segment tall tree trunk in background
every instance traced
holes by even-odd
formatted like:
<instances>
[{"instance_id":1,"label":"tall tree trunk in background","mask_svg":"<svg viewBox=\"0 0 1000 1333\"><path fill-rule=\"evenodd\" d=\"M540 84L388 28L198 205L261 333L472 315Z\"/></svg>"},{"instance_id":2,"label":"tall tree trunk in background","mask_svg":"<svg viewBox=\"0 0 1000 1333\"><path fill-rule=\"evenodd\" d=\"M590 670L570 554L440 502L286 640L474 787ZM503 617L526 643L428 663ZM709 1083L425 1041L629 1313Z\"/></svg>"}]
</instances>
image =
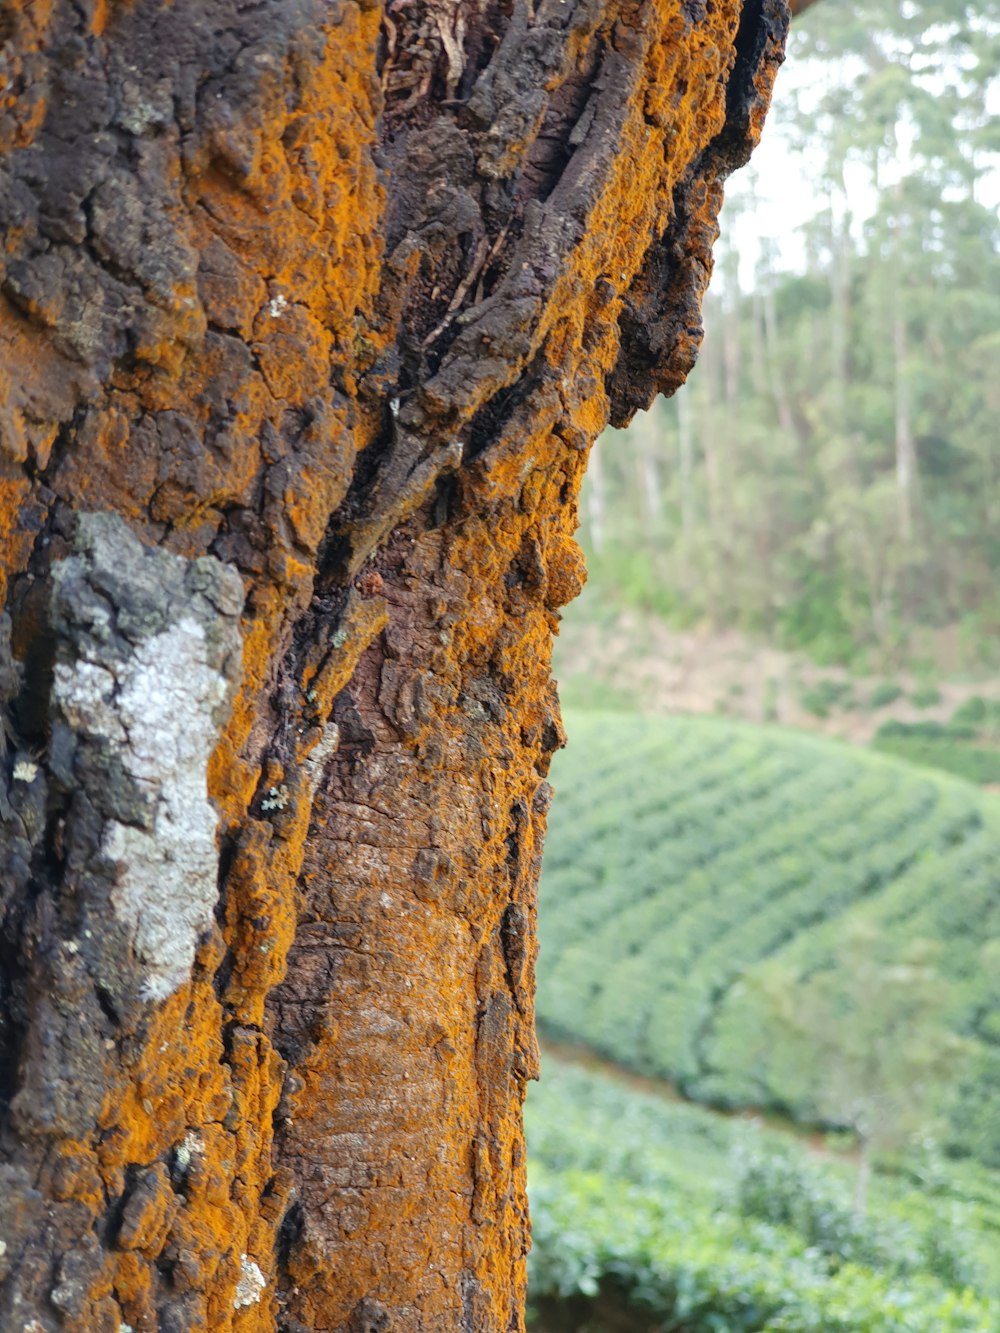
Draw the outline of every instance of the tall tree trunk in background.
<instances>
[{"instance_id":1,"label":"tall tree trunk in background","mask_svg":"<svg viewBox=\"0 0 1000 1333\"><path fill-rule=\"evenodd\" d=\"M832 225L831 232L832 261L830 267L831 327L831 356L833 380L837 397L835 406L842 429L846 419L845 402L849 379L850 281L850 218L844 201L838 215L833 196L831 203Z\"/></svg>"},{"instance_id":2,"label":"tall tree trunk in background","mask_svg":"<svg viewBox=\"0 0 1000 1333\"><path fill-rule=\"evenodd\" d=\"M639 429L633 427L637 485L639 509L643 533L650 541L654 540L659 530L662 514L661 483L658 460L658 443L662 433L662 423L655 411L644 418Z\"/></svg>"},{"instance_id":3,"label":"tall tree trunk in background","mask_svg":"<svg viewBox=\"0 0 1000 1333\"><path fill-rule=\"evenodd\" d=\"M871 1141L867 1135L861 1134L858 1140L858 1155L853 1194L853 1212L856 1219L862 1219L866 1216L872 1166L871 1157Z\"/></svg>"},{"instance_id":4,"label":"tall tree trunk in background","mask_svg":"<svg viewBox=\"0 0 1000 1333\"><path fill-rule=\"evenodd\" d=\"M429 1330L504 1333L521 1328L528 1230L520 1104L538 1065L533 1028L534 910L550 756L563 739L548 664L557 612L583 581L573 534L578 486L595 433L683 382L696 354L723 175L745 159L759 132L785 33L783 1L619 0L378 4L348 0L41 0L0 11L7 88L0 104L1 695L0 809L0 1328L23 1331Z\"/></svg>"},{"instance_id":5,"label":"tall tree trunk in background","mask_svg":"<svg viewBox=\"0 0 1000 1333\"><path fill-rule=\"evenodd\" d=\"M765 342L765 358L768 369L771 390L779 425L789 435L796 438L795 424L786 384L779 361L779 343L777 313L772 276L768 272L763 297L763 326Z\"/></svg>"},{"instance_id":6,"label":"tall tree trunk in background","mask_svg":"<svg viewBox=\"0 0 1000 1333\"><path fill-rule=\"evenodd\" d=\"M606 511L602 457L600 450L594 448L589 457L590 473L586 493L586 508L587 536L592 549L599 556L605 550L605 517Z\"/></svg>"},{"instance_id":7,"label":"tall tree trunk in background","mask_svg":"<svg viewBox=\"0 0 1000 1333\"><path fill-rule=\"evenodd\" d=\"M685 396L692 441L696 439L704 458L707 521L710 538L721 545L726 505L725 479L726 475L725 456L727 441L719 423L724 421L725 389L718 299L713 295L713 302L697 386L692 385Z\"/></svg>"},{"instance_id":8,"label":"tall tree trunk in background","mask_svg":"<svg viewBox=\"0 0 1000 1333\"><path fill-rule=\"evenodd\" d=\"M687 536L693 533L695 521L694 466L694 444L693 397L689 390L678 395L677 400L679 458L678 463L681 518L682 530ZM712 469L707 466L706 470L710 483L712 480Z\"/></svg>"},{"instance_id":9,"label":"tall tree trunk in background","mask_svg":"<svg viewBox=\"0 0 1000 1333\"><path fill-rule=\"evenodd\" d=\"M725 380L725 402L728 416L739 400L742 359L740 333L740 299L738 256L734 250L726 252L725 277L726 284L721 301L721 310Z\"/></svg>"},{"instance_id":10,"label":"tall tree trunk in background","mask_svg":"<svg viewBox=\"0 0 1000 1333\"><path fill-rule=\"evenodd\" d=\"M762 291L759 286L755 286L751 298L751 367L753 392L756 397L763 397L767 393L769 386L765 356L765 327Z\"/></svg>"},{"instance_id":11,"label":"tall tree trunk in background","mask_svg":"<svg viewBox=\"0 0 1000 1333\"><path fill-rule=\"evenodd\" d=\"M902 179L895 185L896 213L889 226L893 360L894 447L897 500L898 531L901 541L908 544L913 538L915 495L918 482L916 450L912 432L904 280L904 257L903 252L905 217Z\"/></svg>"},{"instance_id":12,"label":"tall tree trunk in background","mask_svg":"<svg viewBox=\"0 0 1000 1333\"><path fill-rule=\"evenodd\" d=\"M905 319L901 307L902 298L897 286L894 298L896 303L893 319L893 355L895 422L895 468L897 488L899 535L904 542L909 542L913 537L914 514L914 495L917 483L917 468L915 446L912 431L907 361L907 343Z\"/></svg>"}]
</instances>

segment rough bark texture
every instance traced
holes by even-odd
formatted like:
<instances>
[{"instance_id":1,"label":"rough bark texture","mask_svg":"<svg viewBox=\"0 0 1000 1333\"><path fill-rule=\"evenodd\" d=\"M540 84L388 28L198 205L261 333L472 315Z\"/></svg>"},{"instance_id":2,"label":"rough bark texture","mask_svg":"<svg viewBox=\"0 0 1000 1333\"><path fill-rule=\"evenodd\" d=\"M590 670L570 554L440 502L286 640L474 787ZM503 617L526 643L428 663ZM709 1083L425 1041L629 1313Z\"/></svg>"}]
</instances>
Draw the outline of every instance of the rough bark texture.
<instances>
[{"instance_id":1,"label":"rough bark texture","mask_svg":"<svg viewBox=\"0 0 1000 1333\"><path fill-rule=\"evenodd\" d=\"M215 1330L506 1332L521 1328L527 1226L520 1102L537 1065L532 1009L535 901L550 756L562 739L548 656L558 612L584 577L572 535L586 450L598 431L681 383L695 358L723 176L752 149L785 37L784 0L393 0L384 10L366 0L9 0L0 6L0 532L0 703L0 1328L15 1333Z\"/></svg>"}]
</instances>

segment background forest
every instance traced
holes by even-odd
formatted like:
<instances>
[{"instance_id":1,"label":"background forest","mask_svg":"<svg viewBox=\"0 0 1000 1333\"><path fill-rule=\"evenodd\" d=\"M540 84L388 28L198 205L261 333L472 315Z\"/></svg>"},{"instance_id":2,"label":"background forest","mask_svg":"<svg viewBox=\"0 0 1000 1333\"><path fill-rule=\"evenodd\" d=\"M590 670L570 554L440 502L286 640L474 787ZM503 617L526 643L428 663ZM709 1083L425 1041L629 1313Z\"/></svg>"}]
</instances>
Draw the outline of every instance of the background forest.
<instances>
[{"instance_id":1,"label":"background forest","mask_svg":"<svg viewBox=\"0 0 1000 1333\"><path fill-rule=\"evenodd\" d=\"M1000 50L996 5L824 3L797 25L760 156L731 181L705 316L706 336L701 360L687 387L597 450L584 526L592 582L681 624L707 619L807 653L821 663L975 669L1000 662L1000 590L996 578L1000 548L1000 279L997 84Z\"/></svg>"},{"instance_id":2,"label":"background forest","mask_svg":"<svg viewBox=\"0 0 1000 1333\"><path fill-rule=\"evenodd\" d=\"M542 1085L527 1104L535 1241L532 1259L533 1326L548 1333L780 1330L909 1333L1000 1329L1000 990L1000 536L1000 6L993 0L824 1L797 23L761 153L730 183L701 359L686 388L595 448L584 496L583 533L591 584L567 616L556 659L570 748L559 758L540 906L539 1023L547 1048Z\"/></svg>"}]
</instances>

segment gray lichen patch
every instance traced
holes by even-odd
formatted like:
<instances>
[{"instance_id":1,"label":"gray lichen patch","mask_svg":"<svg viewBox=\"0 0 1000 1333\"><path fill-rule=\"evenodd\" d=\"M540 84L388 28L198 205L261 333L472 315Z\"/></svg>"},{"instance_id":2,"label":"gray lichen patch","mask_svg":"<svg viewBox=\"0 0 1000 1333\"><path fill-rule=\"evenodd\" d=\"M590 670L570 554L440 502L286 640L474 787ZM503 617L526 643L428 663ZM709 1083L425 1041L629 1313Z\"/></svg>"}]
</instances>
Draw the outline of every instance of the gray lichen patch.
<instances>
[{"instance_id":1,"label":"gray lichen patch","mask_svg":"<svg viewBox=\"0 0 1000 1333\"><path fill-rule=\"evenodd\" d=\"M58 638L53 687L54 714L70 735L53 735L53 753L63 765L63 781L86 792L103 825L92 832L108 867L108 903L113 917L125 930L144 999L163 1000L189 977L200 935L211 926L218 886L217 815L207 795L207 766L226 716L239 669L242 587L236 573L211 558L191 562L161 551L144 549L117 515L87 515L79 520L74 554L55 569L51 619Z\"/></svg>"},{"instance_id":2,"label":"gray lichen patch","mask_svg":"<svg viewBox=\"0 0 1000 1333\"><path fill-rule=\"evenodd\" d=\"M187 615L175 626L139 643L115 675L86 661L57 666L53 695L64 716L79 730L117 744L122 764L148 802L149 827L140 828L111 819L106 826L101 849L118 867L111 899L116 914L126 925L146 972L143 990L147 999L163 999L185 980L190 971L199 934L210 925L217 881L216 816L206 794L206 766L218 738L213 716L228 694L226 678L206 661L206 633L196 620Z\"/></svg>"},{"instance_id":3,"label":"gray lichen patch","mask_svg":"<svg viewBox=\"0 0 1000 1333\"><path fill-rule=\"evenodd\" d=\"M241 1270L234 1297L233 1304L235 1309L245 1308L258 1303L267 1284L259 1266L244 1254L241 1258Z\"/></svg>"},{"instance_id":4,"label":"gray lichen patch","mask_svg":"<svg viewBox=\"0 0 1000 1333\"><path fill-rule=\"evenodd\" d=\"M339 748L340 734L338 726L331 722L323 726L316 743L307 754L304 761L307 782L312 796L321 779L325 761Z\"/></svg>"}]
</instances>

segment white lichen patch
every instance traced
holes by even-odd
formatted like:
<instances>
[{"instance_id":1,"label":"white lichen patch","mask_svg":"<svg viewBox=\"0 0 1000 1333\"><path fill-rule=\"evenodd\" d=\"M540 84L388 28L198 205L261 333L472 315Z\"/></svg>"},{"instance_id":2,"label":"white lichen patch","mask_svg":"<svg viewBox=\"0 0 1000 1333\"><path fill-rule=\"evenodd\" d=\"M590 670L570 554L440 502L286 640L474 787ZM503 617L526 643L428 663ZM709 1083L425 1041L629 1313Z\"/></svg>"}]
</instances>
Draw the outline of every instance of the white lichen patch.
<instances>
[{"instance_id":1,"label":"white lichen patch","mask_svg":"<svg viewBox=\"0 0 1000 1333\"><path fill-rule=\"evenodd\" d=\"M203 1153L205 1148L204 1142L198 1133L192 1130L187 1133L183 1141L182 1146L189 1155L193 1155Z\"/></svg>"},{"instance_id":2,"label":"white lichen patch","mask_svg":"<svg viewBox=\"0 0 1000 1333\"><path fill-rule=\"evenodd\" d=\"M20 760L15 765L13 771L13 780L29 784L33 782L38 773L38 765L28 760Z\"/></svg>"},{"instance_id":3,"label":"white lichen patch","mask_svg":"<svg viewBox=\"0 0 1000 1333\"><path fill-rule=\"evenodd\" d=\"M233 1301L234 1309L244 1308L258 1303L267 1285L259 1266L245 1254L241 1256L241 1271Z\"/></svg>"},{"instance_id":4,"label":"white lichen patch","mask_svg":"<svg viewBox=\"0 0 1000 1333\"><path fill-rule=\"evenodd\" d=\"M75 729L120 742L125 738L123 726L116 712L114 697L116 682L115 676L107 667L88 660L81 660L71 663L57 663L54 670L54 695L60 706L66 721Z\"/></svg>"},{"instance_id":5,"label":"white lichen patch","mask_svg":"<svg viewBox=\"0 0 1000 1333\"><path fill-rule=\"evenodd\" d=\"M204 1153L204 1144L201 1138L193 1131L189 1131L175 1151L175 1160L177 1165L182 1171L186 1171L190 1165L193 1156Z\"/></svg>"},{"instance_id":6,"label":"white lichen patch","mask_svg":"<svg viewBox=\"0 0 1000 1333\"><path fill-rule=\"evenodd\" d=\"M310 791L314 792L321 779L324 765L329 756L335 752L339 746L340 736L339 729L336 724L331 722L325 726L317 743L305 758L304 766Z\"/></svg>"},{"instance_id":7,"label":"white lichen patch","mask_svg":"<svg viewBox=\"0 0 1000 1333\"><path fill-rule=\"evenodd\" d=\"M146 797L150 814L148 829L111 821L106 827L102 851L119 866L111 905L129 929L136 954L146 969L143 991L147 999L162 1000L183 983L190 973L199 935L210 926L217 892L216 814L206 794L207 763L218 738L213 714L228 693L226 680L207 660L205 630L189 615L166 630L140 642L129 657L112 669L84 660L56 666L54 696L65 718L79 731L114 741L124 768Z\"/></svg>"},{"instance_id":8,"label":"white lichen patch","mask_svg":"<svg viewBox=\"0 0 1000 1333\"><path fill-rule=\"evenodd\" d=\"M269 788L266 798L261 803L261 811L265 813L284 810L288 805L290 799L287 787L283 784L279 786L273 786Z\"/></svg>"}]
</instances>

